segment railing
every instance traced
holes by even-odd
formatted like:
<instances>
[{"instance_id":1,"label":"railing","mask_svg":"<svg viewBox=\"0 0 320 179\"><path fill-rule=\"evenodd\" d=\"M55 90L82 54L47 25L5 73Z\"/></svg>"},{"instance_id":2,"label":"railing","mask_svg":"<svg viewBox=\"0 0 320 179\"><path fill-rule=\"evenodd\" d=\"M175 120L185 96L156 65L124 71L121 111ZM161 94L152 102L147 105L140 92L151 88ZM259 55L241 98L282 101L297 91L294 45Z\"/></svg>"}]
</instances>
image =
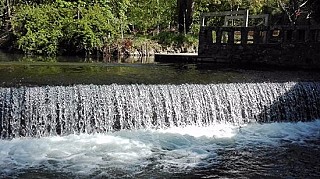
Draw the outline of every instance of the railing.
<instances>
[{"instance_id":1,"label":"railing","mask_svg":"<svg viewBox=\"0 0 320 179\"><path fill-rule=\"evenodd\" d=\"M267 26L251 27L218 27L202 26L200 31L199 40L199 47L204 44L206 45L215 44L239 44L243 45L252 44L268 44L291 43L320 42L320 25L316 26L275 26L271 27Z\"/></svg>"},{"instance_id":2,"label":"railing","mask_svg":"<svg viewBox=\"0 0 320 179\"><path fill-rule=\"evenodd\" d=\"M248 26L248 22L249 12L248 10L241 10L239 11L231 11L217 12L203 13L202 16L202 26L206 26L206 21L208 18L217 17L226 17L238 19L243 19L243 26L247 27ZM226 22L227 18L226 20L225 18L225 24Z\"/></svg>"},{"instance_id":3,"label":"railing","mask_svg":"<svg viewBox=\"0 0 320 179\"><path fill-rule=\"evenodd\" d=\"M249 14L249 10L241 10L237 11L233 11L215 12L203 13L202 16L202 26L207 26L207 21L211 18L222 18L224 21L223 26L226 27L234 26L233 22L229 25L229 21L240 20L242 21L242 23L237 25L240 26L245 27L262 25L267 26L269 25L269 16L268 14L250 15ZM251 21L255 19L261 19L263 23L259 24L249 24L250 20Z\"/></svg>"}]
</instances>

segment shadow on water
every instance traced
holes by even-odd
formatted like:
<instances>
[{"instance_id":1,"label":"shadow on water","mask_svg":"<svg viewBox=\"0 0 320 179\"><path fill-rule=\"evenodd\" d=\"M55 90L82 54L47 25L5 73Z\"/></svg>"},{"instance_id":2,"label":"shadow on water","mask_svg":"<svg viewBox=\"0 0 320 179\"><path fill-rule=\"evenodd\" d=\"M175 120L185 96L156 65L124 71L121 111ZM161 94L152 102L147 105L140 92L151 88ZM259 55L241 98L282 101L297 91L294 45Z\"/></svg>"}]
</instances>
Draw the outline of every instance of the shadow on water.
<instances>
[{"instance_id":1,"label":"shadow on water","mask_svg":"<svg viewBox=\"0 0 320 179\"><path fill-rule=\"evenodd\" d=\"M263 111L256 116L257 120L262 125L267 125L276 122L278 126L283 122L290 122L291 125L297 124L292 129L292 126L287 128L280 127L274 132L280 134L272 134L275 138L279 137L281 141L276 145L247 145L243 147L239 147L240 144L236 142L226 145L222 148L218 149L217 153L216 162L208 167L198 166L187 174L179 174L183 177L196 178L261 178L318 178L320 175L320 161L318 160L320 156L320 140L319 131L312 137L307 137L304 139L297 139L297 141L290 139L290 135L302 135L305 133L311 132L304 128L298 129L298 125L307 125L299 122L313 121L320 119L320 83L312 82L300 82L290 88L280 96L269 106L265 106ZM254 134L258 139L260 134ZM261 134L265 136L270 134ZM209 158L204 160L211 160Z\"/></svg>"},{"instance_id":2,"label":"shadow on water","mask_svg":"<svg viewBox=\"0 0 320 179\"><path fill-rule=\"evenodd\" d=\"M198 168L185 175L185 177L206 178L318 178L320 175L319 169L320 163L318 159L320 156L320 149L319 145L313 145L307 144L303 145L297 144L285 144L277 147L256 147L248 147L241 149L231 147L227 147L223 149L219 149L217 153L217 163L212 166L205 168L198 166Z\"/></svg>"}]
</instances>

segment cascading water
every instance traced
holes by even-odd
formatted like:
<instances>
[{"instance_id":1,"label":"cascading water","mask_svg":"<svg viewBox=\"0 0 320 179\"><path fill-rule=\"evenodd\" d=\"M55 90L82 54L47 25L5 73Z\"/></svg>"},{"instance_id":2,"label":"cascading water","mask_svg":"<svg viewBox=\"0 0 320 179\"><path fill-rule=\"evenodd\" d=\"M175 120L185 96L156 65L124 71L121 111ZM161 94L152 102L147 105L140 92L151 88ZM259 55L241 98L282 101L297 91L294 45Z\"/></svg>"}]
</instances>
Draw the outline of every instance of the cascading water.
<instances>
[{"instance_id":1,"label":"cascading water","mask_svg":"<svg viewBox=\"0 0 320 179\"><path fill-rule=\"evenodd\" d=\"M0 88L0 169L0 178L174 178L220 178L239 178L243 177L254 178L319 178L320 174L319 162L320 152L320 82L286 82L284 83L239 83L198 85L192 84L176 85L97 85L53 86Z\"/></svg>"},{"instance_id":2,"label":"cascading water","mask_svg":"<svg viewBox=\"0 0 320 179\"><path fill-rule=\"evenodd\" d=\"M110 131L116 131L124 129L164 129L172 127L201 126L210 126L216 123L228 123L239 125L255 122L302 121L320 118L320 83L307 82L299 83L290 82L286 83L248 83L234 84L182 85L93 85L60 86L5 88L0 88L0 133L2 139L21 137L37 137L89 133L104 133Z\"/></svg>"}]
</instances>

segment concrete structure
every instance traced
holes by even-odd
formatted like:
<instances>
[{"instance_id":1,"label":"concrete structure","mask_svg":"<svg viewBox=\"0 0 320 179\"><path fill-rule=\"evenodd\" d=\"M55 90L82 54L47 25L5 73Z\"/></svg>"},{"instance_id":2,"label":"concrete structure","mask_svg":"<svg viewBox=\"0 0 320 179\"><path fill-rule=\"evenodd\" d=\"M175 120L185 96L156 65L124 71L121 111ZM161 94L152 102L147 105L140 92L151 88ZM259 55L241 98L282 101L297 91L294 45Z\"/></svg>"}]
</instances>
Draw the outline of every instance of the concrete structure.
<instances>
[{"instance_id":1,"label":"concrete structure","mask_svg":"<svg viewBox=\"0 0 320 179\"><path fill-rule=\"evenodd\" d=\"M199 40L198 60L203 61L229 63L238 63L261 64L292 67L311 68L320 68L320 26L277 26L271 27L267 26L257 27L218 27L202 26L200 31Z\"/></svg>"},{"instance_id":2,"label":"concrete structure","mask_svg":"<svg viewBox=\"0 0 320 179\"><path fill-rule=\"evenodd\" d=\"M310 69L320 69L320 25L296 26L268 26L268 15L261 15L251 16L251 19L260 18L264 21L259 25L248 25L248 21L250 17L246 11L234 11L232 12L208 13L203 15L201 28L199 34L199 39L198 56L194 56L186 55L185 59L189 62L212 62L229 64L248 65L267 65L283 67L288 67ZM206 24L208 17L224 16L224 26L211 26ZM231 19L243 19L243 26L229 26L226 22ZM156 61L161 61L166 56L156 56ZM177 58L179 62L185 58L174 56L171 59Z\"/></svg>"}]
</instances>

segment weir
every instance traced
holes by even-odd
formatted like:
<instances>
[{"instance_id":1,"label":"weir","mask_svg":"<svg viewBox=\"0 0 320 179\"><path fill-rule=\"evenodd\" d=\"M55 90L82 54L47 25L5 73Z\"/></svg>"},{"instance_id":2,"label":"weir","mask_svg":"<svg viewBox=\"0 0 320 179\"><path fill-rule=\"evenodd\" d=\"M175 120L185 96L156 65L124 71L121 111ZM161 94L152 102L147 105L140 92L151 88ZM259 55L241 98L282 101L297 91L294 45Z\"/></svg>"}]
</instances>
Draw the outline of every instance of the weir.
<instances>
[{"instance_id":1,"label":"weir","mask_svg":"<svg viewBox=\"0 0 320 179\"><path fill-rule=\"evenodd\" d=\"M0 139L7 139L21 137L37 137L89 133L102 133L120 130L151 129L165 129L170 127L201 126L207 126L219 123L230 123L236 125L259 122L307 121L320 118L320 82L303 82L299 83L287 82L285 83L243 83L198 85L194 84L173 85L92 85L58 86L0 88Z\"/></svg>"}]
</instances>

